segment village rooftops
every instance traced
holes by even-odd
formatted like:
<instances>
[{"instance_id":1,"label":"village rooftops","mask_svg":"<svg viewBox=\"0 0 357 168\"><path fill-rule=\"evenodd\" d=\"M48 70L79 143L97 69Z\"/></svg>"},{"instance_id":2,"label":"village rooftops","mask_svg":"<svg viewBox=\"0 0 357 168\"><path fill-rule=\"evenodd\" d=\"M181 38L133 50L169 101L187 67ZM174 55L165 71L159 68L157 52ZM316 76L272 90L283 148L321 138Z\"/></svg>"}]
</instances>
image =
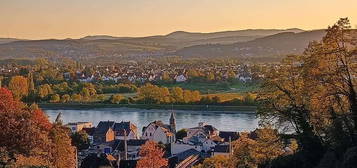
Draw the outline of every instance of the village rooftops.
<instances>
[{"instance_id":1,"label":"village rooftops","mask_svg":"<svg viewBox=\"0 0 357 168\"><path fill-rule=\"evenodd\" d=\"M114 121L100 121L97 127L96 126L95 134L102 134L107 132L109 128L113 128L113 127L115 123Z\"/></svg>"},{"instance_id":2,"label":"village rooftops","mask_svg":"<svg viewBox=\"0 0 357 168\"><path fill-rule=\"evenodd\" d=\"M125 129L127 136L132 130L135 133L137 133L137 128L134 124L129 121L127 122L121 121L123 122L117 123L115 123L114 126L113 130L116 132L116 136L124 136L124 131Z\"/></svg>"},{"instance_id":3,"label":"village rooftops","mask_svg":"<svg viewBox=\"0 0 357 168\"><path fill-rule=\"evenodd\" d=\"M229 142L229 138L231 138L231 141L235 141L236 140L240 138L238 137L240 137L238 132L224 131L220 131L219 133L219 137L223 138L224 140L224 142Z\"/></svg>"}]
</instances>

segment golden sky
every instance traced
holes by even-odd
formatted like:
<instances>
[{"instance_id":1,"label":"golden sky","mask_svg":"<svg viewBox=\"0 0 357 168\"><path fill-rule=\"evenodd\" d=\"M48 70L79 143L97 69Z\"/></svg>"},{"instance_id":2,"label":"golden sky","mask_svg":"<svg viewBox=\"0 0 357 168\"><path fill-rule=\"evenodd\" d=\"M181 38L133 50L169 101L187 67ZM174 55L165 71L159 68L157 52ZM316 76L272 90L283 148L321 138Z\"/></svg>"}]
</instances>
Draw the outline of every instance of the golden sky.
<instances>
[{"instance_id":1,"label":"golden sky","mask_svg":"<svg viewBox=\"0 0 357 168\"><path fill-rule=\"evenodd\" d=\"M314 29L326 28L329 25L337 21L339 17L349 17L354 28L357 23L357 0L0 0L0 37L12 37L29 39L66 38L78 38L89 35L135 36L143 36L165 34L179 30L194 32L209 32L256 28L291 28Z\"/></svg>"}]
</instances>

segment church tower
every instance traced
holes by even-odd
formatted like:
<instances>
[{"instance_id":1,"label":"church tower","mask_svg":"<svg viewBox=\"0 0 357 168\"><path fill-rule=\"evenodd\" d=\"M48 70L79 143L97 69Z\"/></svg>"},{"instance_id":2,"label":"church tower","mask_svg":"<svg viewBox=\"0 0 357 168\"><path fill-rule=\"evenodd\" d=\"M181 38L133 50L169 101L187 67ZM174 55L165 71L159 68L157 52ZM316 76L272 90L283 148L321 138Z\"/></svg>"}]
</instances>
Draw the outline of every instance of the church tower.
<instances>
[{"instance_id":1,"label":"church tower","mask_svg":"<svg viewBox=\"0 0 357 168\"><path fill-rule=\"evenodd\" d=\"M176 133L176 120L174 112L172 112L170 118L170 123L171 133L172 131L175 135Z\"/></svg>"}]
</instances>

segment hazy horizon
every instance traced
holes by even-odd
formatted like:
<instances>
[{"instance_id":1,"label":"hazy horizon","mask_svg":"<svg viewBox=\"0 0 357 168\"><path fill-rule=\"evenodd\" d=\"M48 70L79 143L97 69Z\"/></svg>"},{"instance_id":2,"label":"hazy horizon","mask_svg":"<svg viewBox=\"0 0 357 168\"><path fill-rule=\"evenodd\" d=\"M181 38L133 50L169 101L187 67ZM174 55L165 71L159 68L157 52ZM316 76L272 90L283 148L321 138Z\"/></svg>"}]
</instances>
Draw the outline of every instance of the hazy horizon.
<instances>
[{"instance_id":1,"label":"hazy horizon","mask_svg":"<svg viewBox=\"0 0 357 168\"><path fill-rule=\"evenodd\" d=\"M120 0L105 0L101 1L89 0L66 0L58 1L36 0L31 1L23 0L1 0L0 5L0 38L39 39L53 39L78 38L95 35L106 35L120 37L140 37L156 35L164 35L176 31L199 32L212 32L229 31L249 29L282 29L297 28L305 30L323 29L341 17L349 17L354 28L356 23L357 15L354 7L357 6L357 1L353 0L302 0L298 1L274 0L253 0L249 1L243 0L224 0L220 1L208 0L199 0L195 1L185 0L153 0L149 1L141 0L130 1ZM342 1L344 5L342 9L340 6Z\"/></svg>"}]
</instances>

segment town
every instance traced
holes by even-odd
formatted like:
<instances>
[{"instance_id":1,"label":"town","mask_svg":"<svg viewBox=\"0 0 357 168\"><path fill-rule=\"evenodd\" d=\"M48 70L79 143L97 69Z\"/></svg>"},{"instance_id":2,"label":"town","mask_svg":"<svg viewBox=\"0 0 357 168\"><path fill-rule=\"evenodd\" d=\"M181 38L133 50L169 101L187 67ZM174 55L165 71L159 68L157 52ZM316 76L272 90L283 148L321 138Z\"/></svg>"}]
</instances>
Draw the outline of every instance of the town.
<instances>
[{"instance_id":1,"label":"town","mask_svg":"<svg viewBox=\"0 0 357 168\"><path fill-rule=\"evenodd\" d=\"M83 138L77 144L77 162L79 167L85 168L90 165L105 166L120 168L121 167L135 168L138 160L141 158L140 151L142 146L148 141L152 141L158 144L164 152L163 157L168 160L168 167L173 168L177 168L192 167L201 163L205 159L216 156L228 156L233 154L232 142L237 141L242 135L254 140L258 138L258 129L248 133L218 130L215 127L204 122L199 122L196 127L176 130L176 122L175 113L172 111L170 117L167 122L158 120L152 122L140 130L135 124L129 121L123 121L119 122L111 121L100 121L96 127L90 122L81 122L67 123L65 126L69 128L73 135L79 135ZM280 150L285 155L293 154L297 146L291 138ZM61 112L56 120L61 120Z\"/></svg>"}]
</instances>

